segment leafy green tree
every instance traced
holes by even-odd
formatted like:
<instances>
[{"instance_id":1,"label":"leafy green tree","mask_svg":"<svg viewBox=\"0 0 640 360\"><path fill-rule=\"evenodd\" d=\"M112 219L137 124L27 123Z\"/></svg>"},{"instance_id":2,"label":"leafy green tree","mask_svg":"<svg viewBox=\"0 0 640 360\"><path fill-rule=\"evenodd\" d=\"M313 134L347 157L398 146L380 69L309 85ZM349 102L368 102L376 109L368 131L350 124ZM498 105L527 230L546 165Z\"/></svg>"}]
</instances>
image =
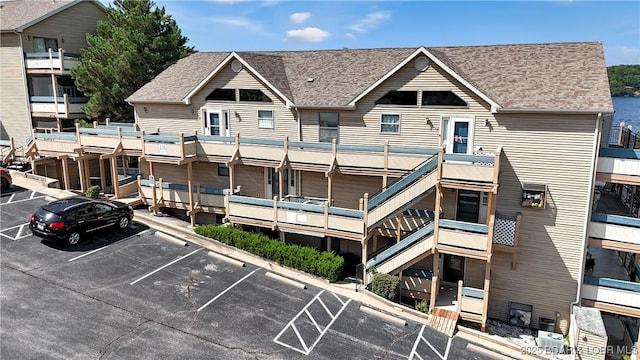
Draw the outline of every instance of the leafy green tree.
<instances>
[{"instance_id":1,"label":"leafy green tree","mask_svg":"<svg viewBox=\"0 0 640 360\"><path fill-rule=\"evenodd\" d=\"M107 20L98 22L96 35L87 35L88 47L82 50L80 64L71 70L77 87L91 98L83 108L89 118L108 117L115 121L131 121L133 117L133 109L124 100L134 92L182 57L194 52L193 47L186 47L188 39L182 35L175 21L165 11L164 7L158 8L151 0L116 0L106 10Z\"/></svg>"},{"instance_id":2,"label":"leafy green tree","mask_svg":"<svg viewBox=\"0 0 640 360\"><path fill-rule=\"evenodd\" d=\"M640 65L617 65L615 66L611 66L607 68L609 79L611 94L613 96L640 96Z\"/></svg>"}]
</instances>

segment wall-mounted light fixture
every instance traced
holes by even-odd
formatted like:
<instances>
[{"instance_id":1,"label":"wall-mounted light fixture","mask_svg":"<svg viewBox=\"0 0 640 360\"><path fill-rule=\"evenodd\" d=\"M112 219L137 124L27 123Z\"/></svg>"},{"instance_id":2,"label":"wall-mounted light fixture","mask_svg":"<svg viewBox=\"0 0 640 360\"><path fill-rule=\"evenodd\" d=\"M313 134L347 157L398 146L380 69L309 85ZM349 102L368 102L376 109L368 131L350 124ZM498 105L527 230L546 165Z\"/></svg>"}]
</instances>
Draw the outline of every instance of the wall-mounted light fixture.
<instances>
[{"instance_id":1,"label":"wall-mounted light fixture","mask_svg":"<svg viewBox=\"0 0 640 360\"><path fill-rule=\"evenodd\" d=\"M491 125L489 119L487 118L485 118L485 126L489 126Z\"/></svg>"},{"instance_id":2,"label":"wall-mounted light fixture","mask_svg":"<svg viewBox=\"0 0 640 360\"><path fill-rule=\"evenodd\" d=\"M61 38L61 43L64 43L64 38Z\"/></svg>"},{"instance_id":3,"label":"wall-mounted light fixture","mask_svg":"<svg viewBox=\"0 0 640 360\"><path fill-rule=\"evenodd\" d=\"M148 113L148 108L147 107L143 107L143 111L146 113Z\"/></svg>"},{"instance_id":4,"label":"wall-mounted light fixture","mask_svg":"<svg viewBox=\"0 0 640 360\"><path fill-rule=\"evenodd\" d=\"M426 117L426 124L432 126L433 126L432 120L428 117Z\"/></svg>"},{"instance_id":5,"label":"wall-mounted light fixture","mask_svg":"<svg viewBox=\"0 0 640 360\"><path fill-rule=\"evenodd\" d=\"M29 35L27 35L27 39L30 40L31 40L31 36Z\"/></svg>"},{"instance_id":6,"label":"wall-mounted light fixture","mask_svg":"<svg viewBox=\"0 0 640 360\"><path fill-rule=\"evenodd\" d=\"M195 115L195 109L193 108L191 108L191 114L194 115Z\"/></svg>"}]
</instances>

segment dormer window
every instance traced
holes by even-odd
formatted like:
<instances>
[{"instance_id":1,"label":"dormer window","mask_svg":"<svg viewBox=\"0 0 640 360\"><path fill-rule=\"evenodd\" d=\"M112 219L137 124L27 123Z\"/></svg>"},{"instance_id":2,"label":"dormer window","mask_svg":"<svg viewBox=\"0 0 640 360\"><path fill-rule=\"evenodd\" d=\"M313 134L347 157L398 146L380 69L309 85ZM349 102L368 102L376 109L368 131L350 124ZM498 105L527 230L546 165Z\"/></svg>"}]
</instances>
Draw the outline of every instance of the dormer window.
<instances>
[{"instance_id":1,"label":"dormer window","mask_svg":"<svg viewBox=\"0 0 640 360\"><path fill-rule=\"evenodd\" d=\"M451 91L422 91L422 106L448 106L465 107L469 105L457 95Z\"/></svg>"},{"instance_id":2,"label":"dormer window","mask_svg":"<svg viewBox=\"0 0 640 360\"><path fill-rule=\"evenodd\" d=\"M272 101L268 96L258 89L240 89L239 92L240 97L240 101L255 102L267 102L271 103Z\"/></svg>"},{"instance_id":3,"label":"dormer window","mask_svg":"<svg viewBox=\"0 0 640 360\"><path fill-rule=\"evenodd\" d=\"M208 100L217 101L236 101L236 94L235 89L216 88L216 89L211 92L205 99L208 101Z\"/></svg>"},{"instance_id":4,"label":"dormer window","mask_svg":"<svg viewBox=\"0 0 640 360\"><path fill-rule=\"evenodd\" d=\"M380 98L374 103L377 105L402 105L417 106L417 91L408 91L392 90Z\"/></svg>"}]
</instances>

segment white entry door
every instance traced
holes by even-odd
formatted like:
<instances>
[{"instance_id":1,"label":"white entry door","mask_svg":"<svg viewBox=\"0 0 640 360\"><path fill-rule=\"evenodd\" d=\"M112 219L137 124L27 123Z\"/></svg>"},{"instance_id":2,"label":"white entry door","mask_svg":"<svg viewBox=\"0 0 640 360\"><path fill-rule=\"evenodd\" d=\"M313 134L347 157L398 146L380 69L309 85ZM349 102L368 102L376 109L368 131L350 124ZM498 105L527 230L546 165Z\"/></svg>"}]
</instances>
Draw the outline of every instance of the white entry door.
<instances>
[{"instance_id":1,"label":"white entry door","mask_svg":"<svg viewBox=\"0 0 640 360\"><path fill-rule=\"evenodd\" d=\"M473 154L473 135L474 119L469 117L446 117L442 119L441 130L443 145L446 145L446 152L448 153Z\"/></svg>"},{"instance_id":2,"label":"white entry door","mask_svg":"<svg viewBox=\"0 0 640 360\"><path fill-rule=\"evenodd\" d=\"M205 113L206 118L205 121L205 134L209 135L218 136L230 136L229 123L229 115L228 111L222 110L206 110Z\"/></svg>"}]
</instances>

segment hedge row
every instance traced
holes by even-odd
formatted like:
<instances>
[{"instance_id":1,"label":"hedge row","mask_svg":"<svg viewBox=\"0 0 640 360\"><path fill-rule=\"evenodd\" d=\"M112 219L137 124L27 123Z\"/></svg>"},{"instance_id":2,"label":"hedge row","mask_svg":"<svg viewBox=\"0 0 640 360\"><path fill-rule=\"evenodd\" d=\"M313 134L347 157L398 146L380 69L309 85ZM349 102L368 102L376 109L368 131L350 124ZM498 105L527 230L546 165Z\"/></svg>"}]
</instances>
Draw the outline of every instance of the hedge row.
<instances>
[{"instance_id":1,"label":"hedge row","mask_svg":"<svg viewBox=\"0 0 640 360\"><path fill-rule=\"evenodd\" d=\"M205 225L201 225L195 228L195 232L200 235L217 240L228 245L233 246L277 263L281 265L301 270L313 275L325 278L332 282L340 280L343 276L344 260L342 257L329 252L320 252L313 248L287 244L281 241L272 239L266 236L256 234L240 230L227 226Z\"/></svg>"}]
</instances>

